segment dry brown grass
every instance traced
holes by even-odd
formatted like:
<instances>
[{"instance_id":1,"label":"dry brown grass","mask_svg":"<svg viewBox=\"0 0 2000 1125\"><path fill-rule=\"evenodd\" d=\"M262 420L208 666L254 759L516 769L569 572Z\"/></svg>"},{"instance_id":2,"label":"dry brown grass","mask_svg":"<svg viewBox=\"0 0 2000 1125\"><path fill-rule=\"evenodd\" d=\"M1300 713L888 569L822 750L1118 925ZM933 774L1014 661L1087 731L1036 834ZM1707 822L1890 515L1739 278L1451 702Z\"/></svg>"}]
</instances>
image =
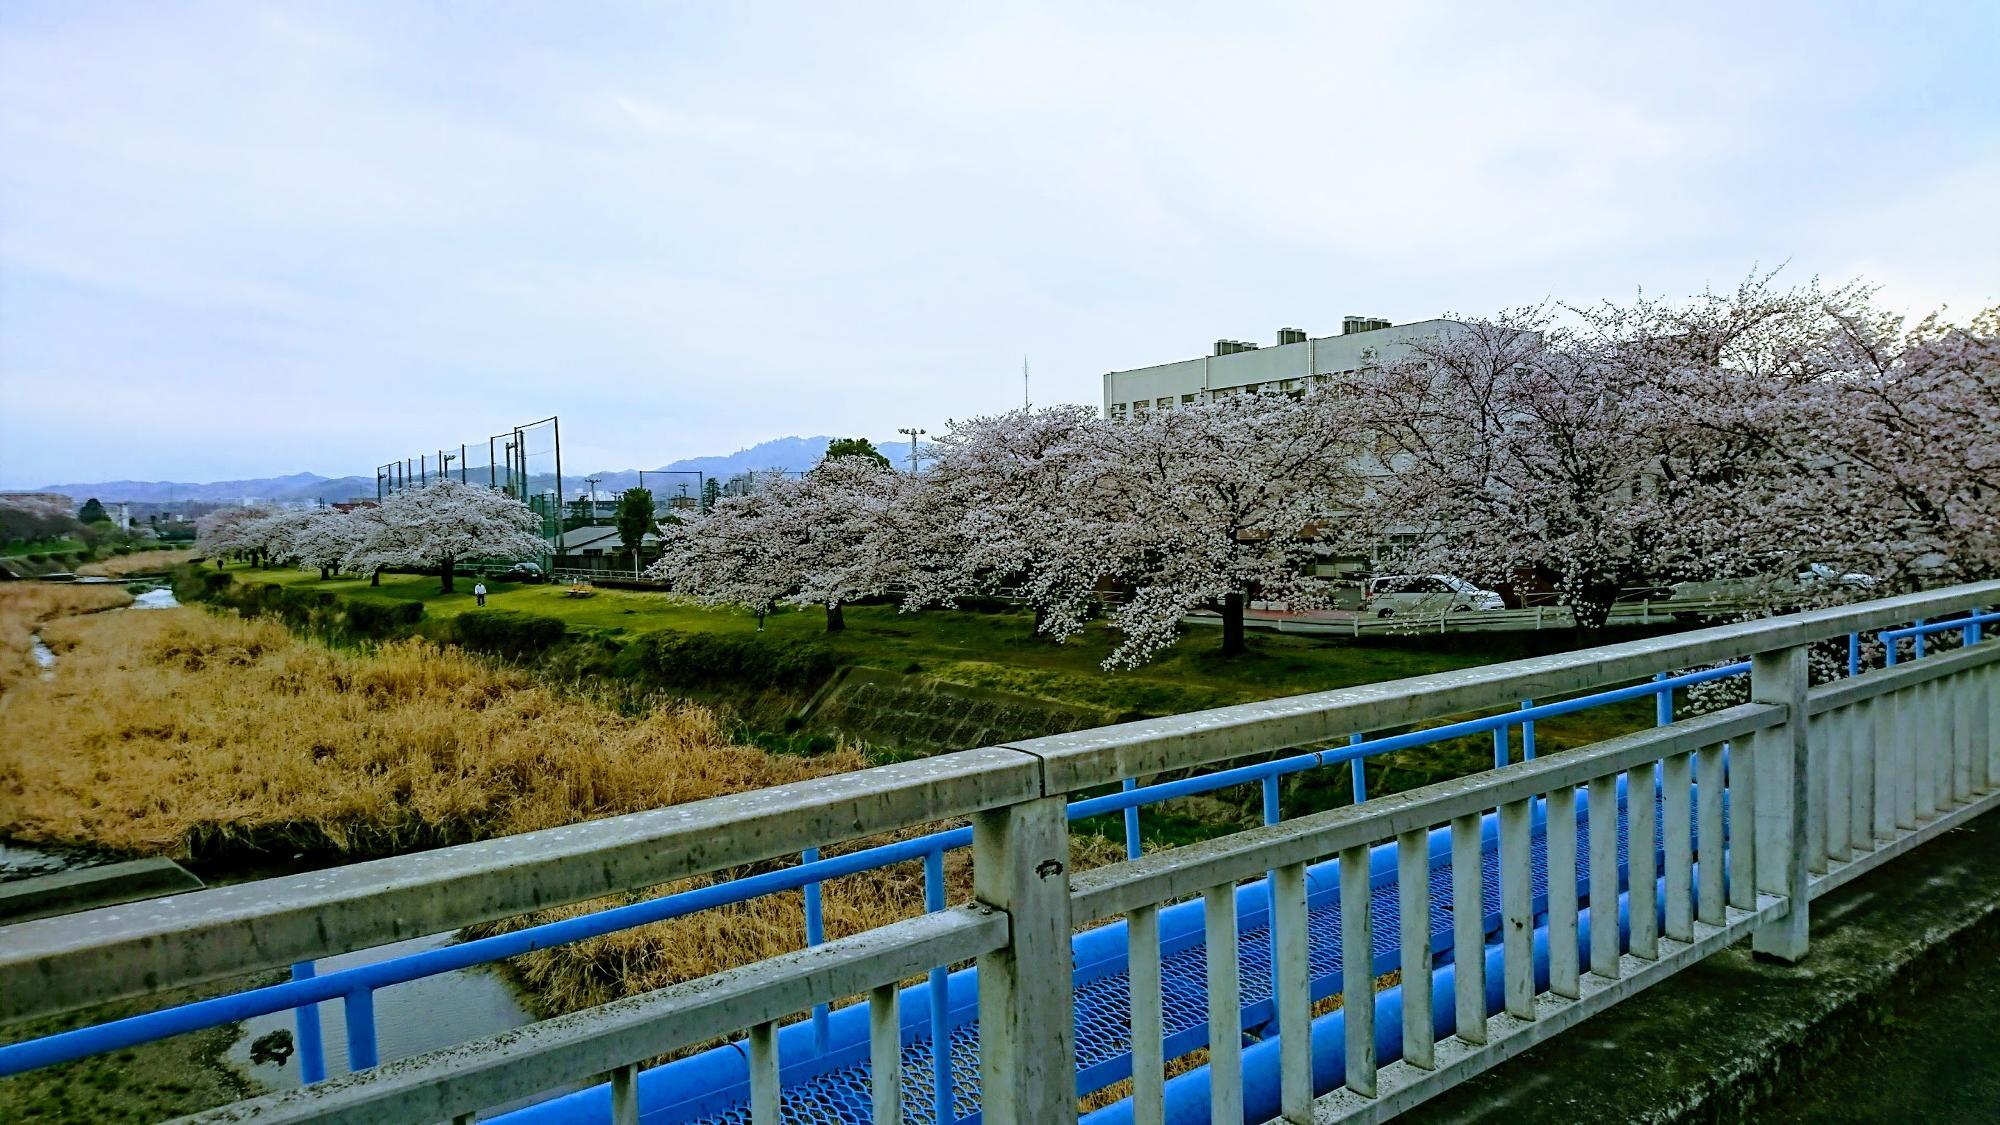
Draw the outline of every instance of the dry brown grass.
<instances>
[{"instance_id":1,"label":"dry brown grass","mask_svg":"<svg viewBox=\"0 0 2000 1125\"><path fill-rule=\"evenodd\" d=\"M31 656L31 637L42 625L59 618L129 605L134 599L119 587L94 584L83 585L33 582L10 582L0 585L0 695L4 695L20 682L36 678L39 670ZM10 729L8 743L16 742Z\"/></svg>"},{"instance_id":2,"label":"dry brown grass","mask_svg":"<svg viewBox=\"0 0 2000 1125\"><path fill-rule=\"evenodd\" d=\"M190 562L198 553L192 549L154 549L110 558L82 565L77 570L78 574L87 576L124 577L135 575L155 575L164 574L175 566Z\"/></svg>"},{"instance_id":3,"label":"dry brown grass","mask_svg":"<svg viewBox=\"0 0 2000 1125\"><path fill-rule=\"evenodd\" d=\"M666 707L633 719L452 650L409 641L364 654L335 652L295 639L275 623L225 619L185 609L65 619L44 627L44 636L62 655L54 679L21 681L0 700L0 834L29 842L86 844L138 853L206 857L239 853L355 859L544 828L854 769L861 760L847 751L806 760L730 744L708 711Z\"/></svg>"},{"instance_id":4,"label":"dry brown grass","mask_svg":"<svg viewBox=\"0 0 2000 1125\"><path fill-rule=\"evenodd\" d=\"M513 971L529 990L543 1015L556 1015L692 979L804 947L803 892L792 891L528 954L512 960ZM919 915L924 910L922 863L913 861L827 881L823 886L823 913L826 938L835 939ZM747 868L680 882L634 894L576 904L472 928L470 936L501 933L697 887L750 873ZM1085 870L1123 860L1122 845L1095 835L1072 836L1072 870ZM946 898L954 905L971 899L972 872L969 851L962 849L945 855ZM920 834L928 827L824 849L829 856Z\"/></svg>"},{"instance_id":5,"label":"dry brown grass","mask_svg":"<svg viewBox=\"0 0 2000 1125\"><path fill-rule=\"evenodd\" d=\"M140 853L212 858L242 853L358 858L543 828L856 769L864 763L850 750L804 759L731 744L705 709L666 707L636 718L554 692L526 675L414 640L363 653L341 653L300 641L275 623L220 618L194 608L54 621L43 634L62 654L56 678L26 682L0 701L0 835L30 842L89 844ZM794 892L519 957L511 967L545 1013L573 1010L798 949L804 942L801 895ZM922 868L913 863L828 882L825 893L826 931L836 938L914 915L923 908ZM476 929L486 934L589 912L668 890L569 905ZM947 857L947 878L954 902L970 896L970 859L962 852ZM1118 859L1118 845L1087 836L1076 847L1080 866ZM678 889L747 873L734 870L674 885Z\"/></svg>"}]
</instances>

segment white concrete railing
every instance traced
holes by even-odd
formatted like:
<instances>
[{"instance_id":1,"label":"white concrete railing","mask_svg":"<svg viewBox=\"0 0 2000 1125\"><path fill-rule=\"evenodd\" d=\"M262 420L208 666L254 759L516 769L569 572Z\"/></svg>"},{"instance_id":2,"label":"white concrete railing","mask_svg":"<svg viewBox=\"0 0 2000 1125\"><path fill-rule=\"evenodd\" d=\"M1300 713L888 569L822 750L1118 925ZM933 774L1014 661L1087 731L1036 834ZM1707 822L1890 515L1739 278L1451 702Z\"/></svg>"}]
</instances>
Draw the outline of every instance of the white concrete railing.
<instances>
[{"instance_id":1,"label":"white concrete railing","mask_svg":"<svg viewBox=\"0 0 2000 1125\"><path fill-rule=\"evenodd\" d=\"M869 994L878 1121L896 1121L894 983L940 964L977 958L982 1112L989 1123L1069 1121L1076 1113L1070 982L1073 923L1127 916L1136 1007L1135 1121L1157 1121L1160 1101L1157 910L1193 893L1205 901L1212 1024L1228 1025L1237 1006L1234 886L1273 871L1284 1120L1375 1120L1388 1117L1744 937L1780 959L1805 953L1809 898L2000 802L2000 640L1807 688L1806 644L2000 602L1999 581L1515 662L1024 741L564 828L0 929L0 1019L39 1014L411 937L963 815L974 822L974 904L203 1116L205 1120L438 1121L600 1074L611 1076L617 1121L636 1121L638 1062L714 1036L748 1031L755 1121L778 1121L777 1022L842 997ZM1565 753L1070 876L1065 795L1138 776L1192 768L1536 698L1545 698L1747 655L1753 659L1751 702ZM1347 995L1374 994L1365 856L1376 843L1395 842L1405 950L1404 1058L1382 1064L1374 1057L1373 1004L1347 1006L1344 1086L1315 1092L1307 1053L1303 873L1308 861L1339 857ZM1449 826L1459 899L1476 894L1477 826L1498 810L1504 1011L1485 1011L1483 931L1472 911L1457 928L1452 1035L1436 1036L1429 1009L1428 902L1416 865L1428 830ZM1654 873L1650 848L1632 853L1630 941L1606 925L1579 934L1577 823L1615 824L1619 777L1650 787L1657 772L1670 794L1697 782L1698 800L1664 802L1664 872ZM1547 987L1534 972L1529 823L1535 801L1547 806ZM1239 1121L1241 1042L1227 1035L1210 1045L1214 1121ZM1614 834L1593 833L1587 853L1590 903L1619 901ZM1725 795L1733 818L1755 824L1721 863L1699 863L1695 841L1720 839ZM1632 835L1651 836L1652 803L1630 804ZM1664 927L1654 929L1655 874L1664 874Z\"/></svg>"}]
</instances>

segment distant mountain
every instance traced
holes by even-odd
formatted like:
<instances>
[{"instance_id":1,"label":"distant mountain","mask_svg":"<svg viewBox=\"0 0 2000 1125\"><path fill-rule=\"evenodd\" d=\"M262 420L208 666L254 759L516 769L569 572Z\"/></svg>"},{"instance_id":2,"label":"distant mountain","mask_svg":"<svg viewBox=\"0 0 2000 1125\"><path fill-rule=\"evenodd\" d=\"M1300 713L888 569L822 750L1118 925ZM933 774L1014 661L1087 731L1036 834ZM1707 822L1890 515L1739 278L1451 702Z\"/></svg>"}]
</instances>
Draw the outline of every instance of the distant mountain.
<instances>
[{"instance_id":1,"label":"distant mountain","mask_svg":"<svg viewBox=\"0 0 2000 1125\"><path fill-rule=\"evenodd\" d=\"M176 501L232 502L248 498L281 502L316 500L335 502L363 496L372 498L375 494L375 480L356 476L332 478L305 472L276 477L200 483L128 480L46 485L41 491L64 493L80 502L93 496L104 502L161 503Z\"/></svg>"},{"instance_id":2,"label":"distant mountain","mask_svg":"<svg viewBox=\"0 0 2000 1125\"><path fill-rule=\"evenodd\" d=\"M810 437L791 436L769 440L731 454L685 458L644 472L646 486L660 496L672 494L685 485L688 496L699 492L697 473L705 477L726 479L740 473L773 470L801 473L819 464L834 437L822 435ZM586 477L596 478L595 489L601 498L641 484L640 470L603 470L584 475L564 474L564 491L570 498L583 494ZM907 438L887 441L870 439L897 469L907 469L910 447ZM534 488L553 487L554 481L538 474L530 481ZM665 474L686 474L676 479Z\"/></svg>"},{"instance_id":3,"label":"distant mountain","mask_svg":"<svg viewBox=\"0 0 2000 1125\"><path fill-rule=\"evenodd\" d=\"M329 503L376 495L375 479L357 476L330 478L304 472L278 477L200 483L128 480L46 485L38 491L64 493L79 503L92 496L106 503L165 503L173 501L236 502L247 498L280 502L323 500ZM645 472L645 485L664 497L677 491L682 484L690 496L699 493L698 474L725 479L739 473L768 470L803 472L819 464L833 438L825 435L809 437L790 436L767 441L730 454L682 459ZM583 495L588 477L595 477L599 496L610 495L640 484L640 470L607 470L590 473L565 472L563 483L566 498ZM907 439L874 440L874 445L899 469L907 469L910 447ZM555 488L555 476L537 472L528 479L531 491ZM678 478L664 476L670 473L689 474Z\"/></svg>"}]
</instances>

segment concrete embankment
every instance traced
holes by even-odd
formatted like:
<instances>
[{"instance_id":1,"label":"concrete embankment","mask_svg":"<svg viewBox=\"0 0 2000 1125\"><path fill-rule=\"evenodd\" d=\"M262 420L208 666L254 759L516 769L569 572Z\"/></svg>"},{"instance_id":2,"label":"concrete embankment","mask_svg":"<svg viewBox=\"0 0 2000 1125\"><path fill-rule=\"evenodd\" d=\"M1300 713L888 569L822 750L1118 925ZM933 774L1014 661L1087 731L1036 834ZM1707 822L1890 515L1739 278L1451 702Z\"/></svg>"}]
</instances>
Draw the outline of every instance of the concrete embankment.
<instances>
[{"instance_id":1,"label":"concrete embankment","mask_svg":"<svg viewBox=\"0 0 2000 1125\"><path fill-rule=\"evenodd\" d=\"M1950 1041L1889 1045L1890 1029L1939 998L1960 997L1963 979L1990 979L2000 953L2000 812L1976 820L1814 902L1811 953L1795 967L1755 961L1745 942L1449 1092L1404 1119L1424 1123L1725 1122L1824 1118L1826 1107L1814 1108L1814 1096L1864 1057L1879 1070L1886 1051L1913 1073L1933 1070L1919 1055L1959 1045L1994 1068L1992 1027L1961 1027ZM1975 1084L1992 1079L1967 1072L1954 1079Z\"/></svg>"}]
</instances>

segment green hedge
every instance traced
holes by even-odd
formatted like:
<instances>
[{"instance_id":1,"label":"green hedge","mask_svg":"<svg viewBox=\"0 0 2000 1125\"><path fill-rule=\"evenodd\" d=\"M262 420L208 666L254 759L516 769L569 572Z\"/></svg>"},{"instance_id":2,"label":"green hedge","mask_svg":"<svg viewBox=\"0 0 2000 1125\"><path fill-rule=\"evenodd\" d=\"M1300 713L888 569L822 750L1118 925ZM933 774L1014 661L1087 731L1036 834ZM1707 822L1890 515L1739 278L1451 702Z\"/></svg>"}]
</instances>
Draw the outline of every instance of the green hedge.
<instances>
[{"instance_id":1,"label":"green hedge","mask_svg":"<svg viewBox=\"0 0 2000 1125\"><path fill-rule=\"evenodd\" d=\"M417 624L423 617L423 604L418 602L385 603L352 599L345 604L346 622L350 631L360 636L377 639L387 638Z\"/></svg>"},{"instance_id":2,"label":"green hedge","mask_svg":"<svg viewBox=\"0 0 2000 1125\"><path fill-rule=\"evenodd\" d=\"M620 671L663 686L694 687L750 685L789 688L815 686L834 672L837 662L830 648L816 642L795 640L779 641L750 636L660 630L639 635L619 654Z\"/></svg>"},{"instance_id":3,"label":"green hedge","mask_svg":"<svg viewBox=\"0 0 2000 1125\"><path fill-rule=\"evenodd\" d=\"M466 649L518 660L539 656L566 638L567 626L563 620L545 615L503 610L473 610L461 614L451 621L449 638Z\"/></svg>"}]
</instances>

